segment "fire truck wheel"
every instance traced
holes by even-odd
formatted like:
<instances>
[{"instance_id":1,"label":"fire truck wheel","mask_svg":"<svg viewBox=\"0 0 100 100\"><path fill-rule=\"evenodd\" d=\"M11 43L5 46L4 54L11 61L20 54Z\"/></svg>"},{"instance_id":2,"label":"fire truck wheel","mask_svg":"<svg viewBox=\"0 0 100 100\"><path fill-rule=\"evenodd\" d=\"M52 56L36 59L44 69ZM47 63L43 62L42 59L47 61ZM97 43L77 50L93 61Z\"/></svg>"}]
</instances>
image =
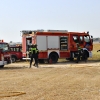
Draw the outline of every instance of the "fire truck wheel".
<instances>
[{"instance_id":1,"label":"fire truck wheel","mask_svg":"<svg viewBox=\"0 0 100 100\"><path fill-rule=\"evenodd\" d=\"M58 59L58 57L57 53L51 53L49 57L49 60L53 61L51 62L53 63L57 63Z\"/></svg>"},{"instance_id":2,"label":"fire truck wheel","mask_svg":"<svg viewBox=\"0 0 100 100\"><path fill-rule=\"evenodd\" d=\"M0 68L3 68L4 66L5 65L1 65Z\"/></svg>"},{"instance_id":3,"label":"fire truck wheel","mask_svg":"<svg viewBox=\"0 0 100 100\"><path fill-rule=\"evenodd\" d=\"M11 56L12 63L16 62L16 56Z\"/></svg>"}]
</instances>

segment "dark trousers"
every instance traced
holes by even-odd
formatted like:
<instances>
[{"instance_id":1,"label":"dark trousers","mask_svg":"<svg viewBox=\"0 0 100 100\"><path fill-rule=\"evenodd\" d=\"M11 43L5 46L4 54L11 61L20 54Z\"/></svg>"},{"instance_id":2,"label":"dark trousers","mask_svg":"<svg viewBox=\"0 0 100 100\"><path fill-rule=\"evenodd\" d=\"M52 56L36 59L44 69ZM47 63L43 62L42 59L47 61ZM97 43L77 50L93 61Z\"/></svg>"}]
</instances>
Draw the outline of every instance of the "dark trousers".
<instances>
[{"instance_id":1,"label":"dark trousers","mask_svg":"<svg viewBox=\"0 0 100 100\"><path fill-rule=\"evenodd\" d=\"M30 68L31 66L33 61L33 57L36 63L36 59L35 54L33 54L29 57L31 58L30 63Z\"/></svg>"},{"instance_id":2,"label":"dark trousers","mask_svg":"<svg viewBox=\"0 0 100 100\"><path fill-rule=\"evenodd\" d=\"M84 51L82 55L84 61L87 62L88 56L87 58L87 53Z\"/></svg>"},{"instance_id":3,"label":"dark trousers","mask_svg":"<svg viewBox=\"0 0 100 100\"><path fill-rule=\"evenodd\" d=\"M78 50L77 54L78 52L77 58L77 62L76 60L77 64L80 60L81 54L81 50Z\"/></svg>"},{"instance_id":4,"label":"dark trousers","mask_svg":"<svg viewBox=\"0 0 100 100\"><path fill-rule=\"evenodd\" d=\"M33 57L35 61L34 66L38 67L38 55L36 54L32 55L31 54L30 66L31 67L33 61Z\"/></svg>"},{"instance_id":5,"label":"dark trousers","mask_svg":"<svg viewBox=\"0 0 100 100\"><path fill-rule=\"evenodd\" d=\"M35 57L35 63L37 66L38 68L38 54L36 54Z\"/></svg>"}]
</instances>

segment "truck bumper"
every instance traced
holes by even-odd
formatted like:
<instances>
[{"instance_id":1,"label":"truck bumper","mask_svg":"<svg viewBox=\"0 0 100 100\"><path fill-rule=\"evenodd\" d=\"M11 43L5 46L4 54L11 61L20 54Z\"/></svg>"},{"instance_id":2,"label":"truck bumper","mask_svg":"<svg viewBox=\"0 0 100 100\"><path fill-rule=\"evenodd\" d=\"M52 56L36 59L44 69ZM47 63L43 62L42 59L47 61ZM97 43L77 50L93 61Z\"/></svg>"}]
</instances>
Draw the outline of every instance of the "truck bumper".
<instances>
[{"instance_id":1,"label":"truck bumper","mask_svg":"<svg viewBox=\"0 0 100 100\"><path fill-rule=\"evenodd\" d=\"M0 66L8 64L7 63L7 61L0 61Z\"/></svg>"},{"instance_id":2,"label":"truck bumper","mask_svg":"<svg viewBox=\"0 0 100 100\"><path fill-rule=\"evenodd\" d=\"M89 52L89 58L93 57L92 56L92 52L90 50Z\"/></svg>"},{"instance_id":3,"label":"truck bumper","mask_svg":"<svg viewBox=\"0 0 100 100\"><path fill-rule=\"evenodd\" d=\"M30 60L30 58L22 58L22 60Z\"/></svg>"}]
</instances>

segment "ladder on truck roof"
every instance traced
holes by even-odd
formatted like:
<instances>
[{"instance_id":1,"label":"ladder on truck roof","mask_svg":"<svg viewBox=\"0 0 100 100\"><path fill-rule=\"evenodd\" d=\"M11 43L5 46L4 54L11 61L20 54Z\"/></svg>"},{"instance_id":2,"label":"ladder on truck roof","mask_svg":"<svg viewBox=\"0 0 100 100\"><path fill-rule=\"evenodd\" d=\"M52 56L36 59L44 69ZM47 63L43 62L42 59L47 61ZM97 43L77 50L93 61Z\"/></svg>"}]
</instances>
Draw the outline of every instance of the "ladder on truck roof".
<instances>
[{"instance_id":1,"label":"ladder on truck roof","mask_svg":"<svg viewBox=\"0 0 100 100\"><path fill-rule=\"evenodd\" d=\"M67 30L46 30L40 29L42 30L26 30L20 31L24 34L28 34L29 33L30 34L32 32L61 32L65 33L69 31Z\"/></svg>"}]
</instances>

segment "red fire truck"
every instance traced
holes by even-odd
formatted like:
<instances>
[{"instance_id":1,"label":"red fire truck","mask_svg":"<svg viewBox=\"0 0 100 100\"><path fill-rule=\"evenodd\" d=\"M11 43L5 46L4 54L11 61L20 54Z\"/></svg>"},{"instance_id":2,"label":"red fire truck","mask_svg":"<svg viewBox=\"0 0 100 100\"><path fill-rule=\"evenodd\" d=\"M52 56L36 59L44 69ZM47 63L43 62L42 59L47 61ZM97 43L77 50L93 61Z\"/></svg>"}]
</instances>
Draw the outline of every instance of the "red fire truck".
<instances>
[{"instance_id":1,"label":"red fire truck","mask_svg":"<svg viewBox=\"0 0 100 100\"><path fill-rule=\"evenodd\" d=\"M85 52L85 56L86 54L87 58L90 57L92 57L92 52L91 52L93 48L93 37L89 35L89 32L69 32L66 30L46 30L48 31L42 30L23 30L22 32L21 30L22 36L22 47L23 59L29 59L28 52L31 44L37 44L37 46L39 50L39 60L52 60L53 63L56 63L58 60L58 58L65 58L69 60L72 60L77 57L77 44L78 42L81 47L82 47ZM84 47L88 44L88 48Z\"/></svg>"},{"instance_id":2,"label":"red fire truck","mask_svg":"<svg viewBox=\"0 0 100 100\"><path fill-rule=\"evenodd\" d=\"M13 63L17 61L15 60L22 60L22 45L20 44L15 43L13 44L9 44L10 46L10 51L12 62Z\"/></svg>"},{"instance_id":3,"label":"red fire truck","mask_svg":"<svg viewBox=\"0 0 100 100\"><path fill-rule=\"evenodd\" d=\"M10 52L9 44L5 42L2 40L0 40L0 68L3 68L5 64L7 64L11 63L11 59Z\"/></svg>"}]
</instances>

